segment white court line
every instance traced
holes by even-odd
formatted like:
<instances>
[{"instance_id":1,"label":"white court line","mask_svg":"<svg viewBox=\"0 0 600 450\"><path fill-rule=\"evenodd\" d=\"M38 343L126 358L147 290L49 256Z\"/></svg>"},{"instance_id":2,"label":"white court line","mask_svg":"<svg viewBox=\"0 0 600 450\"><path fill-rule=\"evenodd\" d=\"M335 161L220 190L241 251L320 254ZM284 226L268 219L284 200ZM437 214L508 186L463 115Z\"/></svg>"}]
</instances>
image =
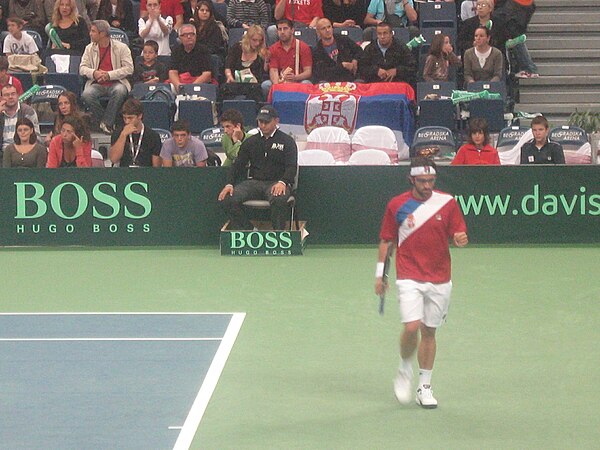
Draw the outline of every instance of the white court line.
<instances>
[{"instance_id":1,"label":"white court line","mask_svg":"<svg viewBox=\"0 0 600 450\"><path fill-rule=\"evenodd\" d=\"M0 342L50 342L73 341L219 341L223 339L221 337L197 338L145 338L120 338L116 337L114 338L0 338Z\"/></svg>"},{"instance_id":2,"label":"white court line","mask_svg":"<svg viewBox=\"0 0 600 450\"><path fill-rule=\"evenodd\" d=\"M0 312L0 316L21 316L25 315L34 316L59 315L221 315L244 314L246 313L218 312L32 312Z\"/></svg>"},{"instance_id":3,"label":"white court line","mask_svg":"<svg viewBox=\"0 0 600 450\"><path fill-rule=\"evenodd\" d=\"M189 450L189 448L218 381L245 318L245 313L233 313L231 320L224 335L223 339L213 359L199 391L190 410L175 444L172 450Z\"/></svg>"}]
</instances>

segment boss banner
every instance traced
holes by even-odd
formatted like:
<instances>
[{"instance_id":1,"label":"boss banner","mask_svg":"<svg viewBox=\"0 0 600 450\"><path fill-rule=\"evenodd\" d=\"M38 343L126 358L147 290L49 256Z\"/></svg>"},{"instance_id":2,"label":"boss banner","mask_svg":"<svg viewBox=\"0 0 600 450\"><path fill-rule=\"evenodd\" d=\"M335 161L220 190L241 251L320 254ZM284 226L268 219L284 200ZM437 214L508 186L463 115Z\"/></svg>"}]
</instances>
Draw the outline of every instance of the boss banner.
<instances>
[{"instance_id":1,"label":"boss banner","mask_svg":"<svg viewBox=\"0 0 600 450\"><path fill-rule=\"evenodd\" d=\"M124 168L120 169L0 169L0 246L75 245L106 246L219 245L221 227L227 220L216 199L225 182L225 168L183 168L161 169ZM453 194L466 217L471 243L600 243L600 166L585 165L541 167L440 167L436 188ZM300 220L309 222L308 244L375 244L385 204L393 196L409 188L406 166L371 167L334 166L330 167L301 167L297 210Z\"/></svg>"}]
</instances>

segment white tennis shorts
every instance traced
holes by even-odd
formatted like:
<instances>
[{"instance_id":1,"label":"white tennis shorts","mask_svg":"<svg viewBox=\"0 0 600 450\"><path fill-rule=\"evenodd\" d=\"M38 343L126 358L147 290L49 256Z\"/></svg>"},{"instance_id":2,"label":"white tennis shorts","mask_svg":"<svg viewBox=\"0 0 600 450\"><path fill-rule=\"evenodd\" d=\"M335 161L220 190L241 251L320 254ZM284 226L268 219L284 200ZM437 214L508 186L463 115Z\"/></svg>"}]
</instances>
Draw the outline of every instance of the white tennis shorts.
<instances>
[{"instance_id":1,"label":"white tennis shorts","mask_svg":"<svg viewBox=\"0 0 600 450\"><path fill-rule=\"evenodd\" d=\"M396 280L397 287L399 307L403 323L411 322L419 320L428 327L436 328L442 325L446 320L448 312L452 287L452 282L437 284L426 282L420 282L408 279Z\"/></svg>"}]
</instances>

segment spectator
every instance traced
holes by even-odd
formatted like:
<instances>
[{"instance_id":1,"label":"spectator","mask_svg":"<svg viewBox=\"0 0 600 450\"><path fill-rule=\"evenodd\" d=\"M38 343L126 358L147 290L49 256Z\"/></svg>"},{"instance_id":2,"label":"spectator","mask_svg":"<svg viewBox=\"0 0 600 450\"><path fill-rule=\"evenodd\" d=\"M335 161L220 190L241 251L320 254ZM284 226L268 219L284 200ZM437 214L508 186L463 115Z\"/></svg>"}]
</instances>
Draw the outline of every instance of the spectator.
<instances>
[{"instance_id":1,"label":"spectator","mask_svg":"<svg viewBox=\"0 0 600 450\"><path fill-rule=\"evenodd\" d=\"M37 53L39 50L37 45L32 37L22 30L25 24L23 20L17 17L8 17L7 22L8 30L9 34L4 38L3 50L4 54L8 56L14 54L22 55L23 54L28 55Z\"/></svg>"},{"instance_id":2,"label":"spectator","mask_svg":"<svg viewBox=\"0 0 600 450\"><path fill-rule=\"evenodd\" d=\"M367 10L367 4L366 0L323 0L323 9L324 17L328 18L331 21L334 28L347 27L362 27Z\"/></svg>"},{"instance_id":3,"label":"spectator","mask_svg":"<svg viewBox=\"0 0 600 450\"><path fill-rule=\"evenodd\" d=\"M81 56L90 41L89 30L86 22L79 14L75 0L57 0L53 11L51 23L47 26L47 32L51 26L56 32L65 50L57 50L56 44L52 43L53 52L76 55Z\"/></svg>"},{"instance_id":4,"label":"spectator","mask_svg":"<svg viewBox=\"0 0 600 450\"><path fill-rule=\"evenodd\" d=\"M461 12L460 13L460 17L463 22L477 15L477 0L465 0L461 3L460 8Z\"/></svg>"},{"instance_id":5,"label":"spectator","mask_svg":"<svg viewBox=\"0 0 600 450\"><path fill-rule=\"evenodd\" d=\"M269 12L267 5L263 0L230 0L227 10L227 24L229 28L242 28L247 29L252 25L258 25L266 29L268 26L270 21Z\"/></svg>"},{"instance_id":6,"label":"spectator","mask_svg":"<svg viewBox=\"0 0 600 450\"><path fill-rule=\"evenodd\" d=\"M220 118L220 122L224 132L222 139L222 146L226 156L226 159L221 166L231 166L237 157L241 144L246 140L248 136L244 131L243 118L242 114L238 111L234 109L229 109L224 111Z\"/></svg>"},{"instance_id":7,"label":"spectator","mask_svg":"<svg viewBox=\"0 0 600 450\"><path fill-rule=\"evenodd\" d=\"M167 139L163 144L160 153L163 167L205 167L208 154L203 142L196 137L192 136L188 123L180 120L174 123L172 127L172 138Z\"/></svg>"},{"instance_id":8,"label":"spectator","mask_svg":"<svg viewBox=\"0 0 600 450\"><path fill-rule=\"evenodd\" d=\"M155 41L158 45L158 55L171 55L170 40L170 34L173 28L173 18L170 16L163 17L161 14L161 0L148 0L146 5L148 13L147 19L139 18L138 25L139 35L146 42L149 40Z\"/></svg>"},{"instance_id":9,"label":"spectator","mask_svg":"<svg viewBox=\"0 0 600 450\"><path fill-rule=\"evenodd\" d=\"M207 48L203 45L197 42L196 29L194 25L190 24L184 24L179 30L179 37L182 43L174 49L172 53L171 64L169 71L169 80L173 86L175 93L179 93L180 84L203 83L209 83L211 80L211 65L210 56Z\"/></svg>"},{"instance_id":10,"label":"spectator","mask_svg":"<svg viewBox=\"0 0 600 450\"><path fill-rule=\"evenodd\" d=\"M9 65L7 56L0 56L0 91L2 87L9 84L15 86L18 95L21 95L23 92L23 88L21 83L18 78L13 76L8 73Z\"/></svg>"},{"instance_id":11,"label":"spectator","mask_svg":"<svg viewBox=\"0 0 600 450\"><path fill-rule=\"evenodd\" d=\"M13 17L22 19L24 22L24 28L38 32L41 36L44 32L44 28L49 21L46 15L42 2L39 0L9 0L9 6L8 17Z\"/></svg>"},{"instance_id":12,"label":"spectator","mask_svg":"<svg viewBox=\"0 0 600 450\"><path fill-rule=\"evenodd\" d=\"M47 134L45 138L45 144L49 145L52 138L60 133L64 119L69 116L74 116L81 120L85 127L89 128L89 117L80 111L76 95L73 92L65 91L60 94L57 100L57 106L58 110L55 119L52 131Z\"/></svg>"},{"instance_id":13,"label":"spectator","mask_svg":"<svg viewBox=\"0 0 600 450\"><path fill-rule=\"evenodd\" d=\"M499 48L504 50L507 40L515 38L526 33L528 25L535 10L535 4L533 0L506 0L503 4L498 6L493 16L494 26L493 30L497 38ZM510 54L517 62L516 66L518 71L514 74L518 78L539 78L538 69L532 60L527 47L525 43L520 43L510 49Z\"/></svg>"},{"instance_id":14,"label":"spectator","mask_svg":"<svg viewBox=\"0 0 600 450\"><path fill-rule=\"evenodd\" d=\"M8 3L9 5L9 0L0 0L0 32L5 31L7 31L7 25L6 20L8 16L9 8Z\"/></svg>"},{"instance_id":15,"label":"spectator","mask_svg":"<svg viewBox=\"0 0 600 450\"><path fill-rule=\"evenodd\" d=\"M270 53L269 70L269 80L265 80L262 84L264 94L266 98L272 85L283 83L291 83L298 82L311 84L312 70L313 63L311 50L308 45L294 37L294 26L292 21L288 19L281 19L277 21L277 33L279 40L269 48ZM298 53L299 59L295 58Z\"/></svg>"},{"instance_id":16,"label":"spectator","mask_svg":"<svg viewBox=\"0 0 600 450\"><path fill-rule=\"evenodd\" d=\"M242 143L239 152L228 173L228 183L219 194L218 198L227 212L230 220L228 230L252 230L253 226L247 217L243 209L243 203L248 200L261 199L269 201L271 206L271 218L273 229L278 230L284 230L289 209L288 201L295 178L297 169L297 147L293 138L278 129L279 120L277 111L270 104L261 108L257 117L259 132L249 137ZM247 170L250 178L233 185Z\"/></svg>"},{"instance_id":17,"label":"spectator","mask_svg":"<svg viewBox=\"0 0 600 450\"><path fill-rule=\"evenodd\" d=\"M543 116L538 116L531 120L531 128L534 139L524 144L521 149L521 153L520 164L565 164L564 152L562 146L558 143L552 142L548 140L549 126L547 119Z\"/></svg>"},{"instance_id":18,"label":"spectator","mask_svg":"<svg viewBox=\"0 0 600 450\"><path fill-rule=\"evenodd\" d=\"M363 58L359 65L360 73L365 82L389 82L400 81L415 85L417 69L415 59L411 51L405 45L394 39L391 26L385 22L380 22L376 28L377 40L371 43L365 48Z\"/></svg>"},{"instance_id":19,"label":"spectator","mask_svg":"<svg viewBox=\"0 0 600 450\"><path fill-rule=\"evenodd\" d=\"M449 70L450 66L460 66L462 61L454 54L452 45L449 36L442 33L439 34L435 35L432 41L429 53L425 62L423 74L423 79L426 81L448 81L449 77Z\"/></svg>"},{"instance_id":20,"label":"spectator","mask_svg":"<svg viewBox=\"0 0 600 450\"><path fill-rule=\"evenodd\" d=\"M264 29L258 25L251 25L240 41L232 46L229 50L225 64L225 74L227 83L231 83L236 82L236 73L249 70L254 78L253 83L263 83L265 68L265 59L267 56L267 50L265 46L265 36Z\"/></svg>"},{"instance_id":21,"label":"spectator","mask_svg":"<svg viewBox=\"0 0 600 450\"><path fill-rule=\"evenodd\" d=\"M122 167L161 167L161 161L160 155L161 149L161 139L157 132L143 124L143 105L139 100L130 98L123 105L122 111L124 126L114 132L111 138L111 146L109 152L109 158L113 164L118 164Z\"/></svg>"},{"instance_id":22,"label":"spectator","mask_svg":"<svg viewBox=\"0 0 600 450\"><path fill-rule=\"evenodd\" d=\"M314 69L313 78L314 82L347 81L355 81L358 69L358 62L362 56L362 49L351 39L346 36L334 36L332 22L327 18L318 19L317 26L317 33L319 37L316 47L313 52L313 65Z\"/></svg>"},{"instance_id":23,"label":"spectator","mask_svg":"<svg viewBox=\"0 0 600 450\"><path fill-rule=\"evenodd\" d=\"M105 20L109 23L111 27L120 29L130 34L136 34L135 19L133 13L133 8L131 0L101 0L99 6L97 16L97 20Z\"/></svg>"},{"instance_id":24,"label":"spectator","mask_svg":"<svg viewBox=\"0 0 600 450\"><path fill-rule=\"evenodd\" d=\"M211 0L199 0L194 11L194 17L189 21L196 26L197 36L197 40L207 47L210 53L224 57L225 53L225 48L227 44L227 33L223 24L219 21L215 20L214 13L214 7Z\"/></svg>"},{"instance_id":25,"label":"spectator","mask_svg":"<svg viewBox=\"0 0 600 450\"><path fill-rule=\"evenodd\" d=\"M133 63L130 50L128 46L116 40L112 40L109 35L109 23L103 20L94 20L90 29L91 43L85 48L80 67L80 74L87 79L81 98L84 104L88 107L95 122L100 130L107 134L111 134L117 114L126 99L131 88L128 78L133 74ZM104 109L100 101L102 97L108 97L108 104Z\"/></svg>"},{"instance_id":26,"label":"spectator","mask_svg":"<svg viewBox=\"0 0 600 450\"><path fill-rule=\"evenodd\" d=\"M175 23L173 29L178 32L180 28L184 23L184 17L183 19L184 10L182 4L179 0L161 0L161 14L164 18L169 16L173 18ZM146 0L141 0L140 5L140 17L144 19L148 17L149 13L147 9Z\"/></svg>"},{"instance_id":27,"label":"spectator","mask_svg":"<svg viewBox=\"0 0 600 450\"><path fill-rule=\"evenodd\" d=\"M46 168L79 167L92 167L91 152L91 139L88 131L85 125L81 119L74 116L67 116L62 123L60 134L53 137L50 143Z\"/></svg>"},{"instance_id":28,"label":"spectator","mask_svg":"<svg viewBox=\"0 0 600 450\"><path fill-rule=\"evenodd\" d=\"M475 30L474 47L467 50L464 56L464 76L465 86L475 81L500 81L502 77L503 65L503 57L501 52L496 48L490 46L490 31L485 27L479 27Z\"/></svg>"},{"instance_id":29,"label":"spectator","mask_svg":"<svg viewBox=\"0 0 600 450\"><path fill-rule=\"evenodd\" d=\"M38 136L40 133L39 124L36 112L32 107L24 103L20 103L15 86L8 84L2 87L0 103L0 112L2 113L0 121L0 150L3 152L8 145L14 143L14 138L16 130L16 124L18 120L25 118L29 119L34 126L34 130Z\"/></svg>"},{"instance_id":30,"label":"spectator","mask_svg":"<svg viewBox=\"0 0 600 450\"><path fill-rule=\"evenodd\" d=\"M154 40L149 40L144 43L141 61L136 62L133 75L133 79L134 83L141 82L149 84L163 82L168 79L168 71L164 64L158 61L158 50L159 46Z\"/></svg>"},{"instance_id":31,"label":"spectator","mask_svg":"<svg viewBox=\"0 0 600 450\"><path fill-rule=\"evenodd\" d=\"M96 19L99 4L99 0L75 0L79 16L83 18L88 28L90 27L91 21ZM48 17L52 17L56 1L57 0L43 0L43 7L47 18Z\"/></svg>"},{"instance_id":32,"label":"spectator","mask_svg":"<svg viewBox=\"0 0 600 450\"><path fill-rule=\"evenodd\" d=\"M42 168L46 166L47 155L47 151L45 146L38 143L33 123L28 118L22 118L17 121L16 126L16 130L14 138L14 143L7 146L4 152L3 159L3 167L7 168L16 167L24 167L31 168L35 167Z\"/></svg>"},{"instance_id":33,"label":"spectator","mask_svg":"<svg viewBox=\"0 0 600 450\"><path fill-rule=\"evenodd\" d=\"M399 1L391 0L370 0L365 17L364 22L364 27L374 27L385 21L392 27L404 27L409 28L409 25L416 22L418 18L417 13L415 9L413 0L403 0ZM413 27L412 34L416 34L417 29Z\"/></svg>"},{"instance_id":34,"label":"spectator","mask_svg":"<svg viewBox=\"0 0 600 450\"><path fill-rule=\"evenodd\" d=\"M473 37L477 28L486 26L491 19L491 16L494 8L494 4L493 0L477 0L476 5L476 15L466 20L460 24L457 44L459 53L460 55L464 55L465 51L474 45ZM492 36L490 44L495 47L495 40ZM493 35L495 30L492 30L492 35Z\"/></svg>"},{"instance_id":35,"label":"spectator","mask_svg":"<svg viewBox=\"0 0 600 450\"><path fill-rule=\"evenodd\" d=\"M500 161L497 150L489 144L491 141L487 121L482 118L474 118L469 121L469 127L468 142L461 146L451 164L454 165L500 165Z\"/></svg>"},{"instance_id":36,"label":"spectator","mask_svg":"<svg viewBox=\"0 0 600 450\"><path fill-rule=\"evenodd\" d=\"M322 6L322 0L304 0L300 2L285 0L276 0L276 4L274 10L274 17L277 22L282 19L287 19L292 23L291 27L300 29L307 27L315 28L318 19L324 17ZM267 30L267 35L270 42L275 42L278 34L278 29L277 25L270 25Z\"/></svg>"}]
</instances>

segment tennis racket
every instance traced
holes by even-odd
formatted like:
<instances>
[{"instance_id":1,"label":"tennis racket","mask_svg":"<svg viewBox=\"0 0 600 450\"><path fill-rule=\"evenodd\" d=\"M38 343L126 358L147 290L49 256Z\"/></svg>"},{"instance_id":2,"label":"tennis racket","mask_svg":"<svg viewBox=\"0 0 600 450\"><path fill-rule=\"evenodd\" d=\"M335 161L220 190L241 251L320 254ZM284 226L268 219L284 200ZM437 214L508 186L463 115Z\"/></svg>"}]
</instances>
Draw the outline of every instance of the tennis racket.
<instances>
[{"instance_id":1,"label":"tennis racket","mask_svg":"<svg viewBox=\"0 0 600 450\"><path fill-rule=\"evenodd\" d=\"M379 314L382 315L384 314L385 299L386 289L388 285L389 274L389 270L391 263L391 256L393 252L393 245L389 244L388 247L384 263L384 268L383 273L382 282L384 286L384 290L380 296L379 309Z\"/></svg>"}]
</instances>

